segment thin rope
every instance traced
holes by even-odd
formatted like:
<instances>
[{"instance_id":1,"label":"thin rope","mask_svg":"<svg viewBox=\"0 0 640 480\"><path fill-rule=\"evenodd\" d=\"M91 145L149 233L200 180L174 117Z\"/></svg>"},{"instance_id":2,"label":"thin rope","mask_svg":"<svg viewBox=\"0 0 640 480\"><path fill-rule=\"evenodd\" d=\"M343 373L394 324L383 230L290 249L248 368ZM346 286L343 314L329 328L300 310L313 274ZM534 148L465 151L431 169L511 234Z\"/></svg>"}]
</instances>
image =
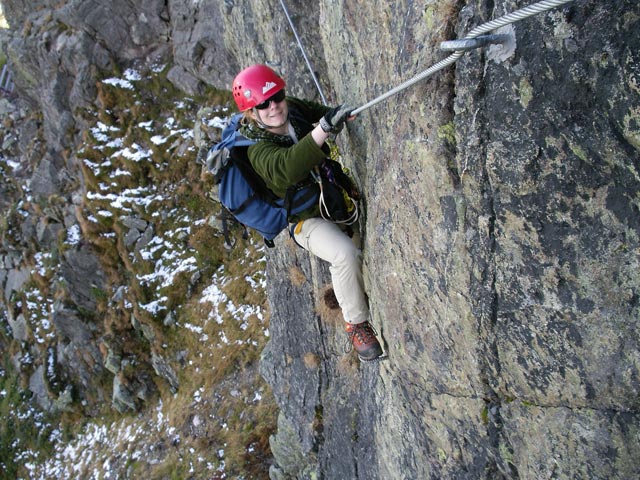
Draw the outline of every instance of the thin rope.
<instances>
[{"instance_id":1,"label":"thin rope","mask_svg":"<svg viewBox=\"0 0 640 480\"><path fill-rule=\"evenodd\" d=\"M472 39L486 33L501 27L532 16L573 1L574 0L544 0L481 25L471 30L464 39ZM456 52L391 90L352 111L351 114L355 115L375 105L400 92L454 63L464 55L465 51L456 51Z\"/></svg>"},{"instance_id":2,"label":"thin rope","mask_svg":"<svg viewBox=\"0 0 640 480\"><path fill-rule=\"evenodd\" d=\"M292 30L306 63L320 96L323 104L327 106L327 102L321 87L306 53L296 29L290 16L287 8L284 2L284 0L280 0L283 10Z\"/></svg>"},{"instance_id":3,"label":"thin rope","mask_svg":"<svg viewBox=\"0 0 640 480\"><path fill-rule=\"evenodd\" d=\"M357 202L349 197L353 208L353 212L349 216L349 217L343 220L336 220L332 218L325 200L324 190L323 185L321 180L318 181L320 192L318 204L320 212L322 218L333 223L347 225L352 225L358 221L359 216L359 212Z\"/></svg>"}]
</instances>

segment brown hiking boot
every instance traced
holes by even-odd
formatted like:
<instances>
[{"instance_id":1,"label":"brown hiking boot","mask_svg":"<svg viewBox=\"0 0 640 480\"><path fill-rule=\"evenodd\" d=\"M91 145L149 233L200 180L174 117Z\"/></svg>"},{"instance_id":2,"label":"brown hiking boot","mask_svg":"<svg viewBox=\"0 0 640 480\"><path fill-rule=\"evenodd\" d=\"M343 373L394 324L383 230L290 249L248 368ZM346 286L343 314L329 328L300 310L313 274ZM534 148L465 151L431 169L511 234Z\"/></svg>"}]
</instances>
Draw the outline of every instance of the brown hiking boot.
<instances>
[{"instance_id":1,"label":"brown hiking boot","mask_svg":"<svg viewBox=\"0 0 640 480\"><path fill-rule=\"evenodd\" d=\"M382 349L380 344L376 337L377 333L368 321L358 324L346 324L346 330L351 344L358 354L361 360L366 361L374 360L382 355Z\"/></svg>"}]
</instances>

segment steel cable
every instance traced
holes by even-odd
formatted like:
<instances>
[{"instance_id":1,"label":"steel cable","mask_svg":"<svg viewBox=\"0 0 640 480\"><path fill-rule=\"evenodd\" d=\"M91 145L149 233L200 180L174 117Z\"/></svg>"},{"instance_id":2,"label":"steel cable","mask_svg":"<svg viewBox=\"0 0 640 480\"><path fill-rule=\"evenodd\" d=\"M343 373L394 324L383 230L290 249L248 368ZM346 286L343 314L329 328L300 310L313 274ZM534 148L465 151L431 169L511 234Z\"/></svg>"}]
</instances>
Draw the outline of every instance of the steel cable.
<instances>
[{"instance_id":1,"label":"steel cable","mask_svg":"<svg viewBox=\"0 0 640 480\"><path fill-rule=\"evenodd\" d=\"M280 0L283 10L298 44L317 89L321 98L323 104L327 106L327 102L321 87L310 62L307 56L304 48L300 38L290 16L287 8L284 2L284 0Z\"/></svg>"},{"instance_id":2,"label":"steel cable","mask_svg":"<svg viewBox=\"0 0 640 480\"><path fill-rule=\"evenodd\" d=\"M574 0L544 0L503 16L474 28L469 33L464 39L472 39L501 27L524 19L570 2ZM422 72L385 93L352 111L353 116L375 105L400 92L454 63L464 55L465 51L457 51L448 57L438 62Z\"/></svg>"}]
</instances>

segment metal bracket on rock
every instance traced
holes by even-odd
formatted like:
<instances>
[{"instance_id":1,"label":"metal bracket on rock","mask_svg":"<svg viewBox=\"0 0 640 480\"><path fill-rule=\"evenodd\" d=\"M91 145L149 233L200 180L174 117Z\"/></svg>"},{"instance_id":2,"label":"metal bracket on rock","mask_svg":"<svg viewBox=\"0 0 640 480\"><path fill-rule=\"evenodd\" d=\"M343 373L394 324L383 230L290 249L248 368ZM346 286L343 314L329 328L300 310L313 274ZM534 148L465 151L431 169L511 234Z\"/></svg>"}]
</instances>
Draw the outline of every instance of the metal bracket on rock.
<instances>
[{"instance_id":1,"label":"metal bracket on rock","mask_svg":"<svg viewBox=\"0 0 640 480\"><path fill-rule=\"evenodd\" d=\"M493 34L491 35L484 35L469 39L460 39L441 42L440 49L446 51L466 51L492 44L507 44L512 38L506 34Z\"/></svg>"}]
</instances>

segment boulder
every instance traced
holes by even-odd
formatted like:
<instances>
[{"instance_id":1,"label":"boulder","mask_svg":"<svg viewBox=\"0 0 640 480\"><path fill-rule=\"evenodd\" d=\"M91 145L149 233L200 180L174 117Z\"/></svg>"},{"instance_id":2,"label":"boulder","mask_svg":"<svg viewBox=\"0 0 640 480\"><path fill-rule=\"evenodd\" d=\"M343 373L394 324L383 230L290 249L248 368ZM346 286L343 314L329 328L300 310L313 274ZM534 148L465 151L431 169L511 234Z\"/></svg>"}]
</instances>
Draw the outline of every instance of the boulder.
<instances>
[{"instance_id":1,"label":"boulder","mask_svg":"<svg viewBox=\"0 0 640 480\"><path fill-rule=\"evenodd\" d=\"M69 293L75 305L89 312L93 312L95 310L98 298L105 294L105 275L96 256L86 247L83 246L78 249L68 250L64 255L61 267L61 273L69 286Z\"/></svg>"}]
</instances>

